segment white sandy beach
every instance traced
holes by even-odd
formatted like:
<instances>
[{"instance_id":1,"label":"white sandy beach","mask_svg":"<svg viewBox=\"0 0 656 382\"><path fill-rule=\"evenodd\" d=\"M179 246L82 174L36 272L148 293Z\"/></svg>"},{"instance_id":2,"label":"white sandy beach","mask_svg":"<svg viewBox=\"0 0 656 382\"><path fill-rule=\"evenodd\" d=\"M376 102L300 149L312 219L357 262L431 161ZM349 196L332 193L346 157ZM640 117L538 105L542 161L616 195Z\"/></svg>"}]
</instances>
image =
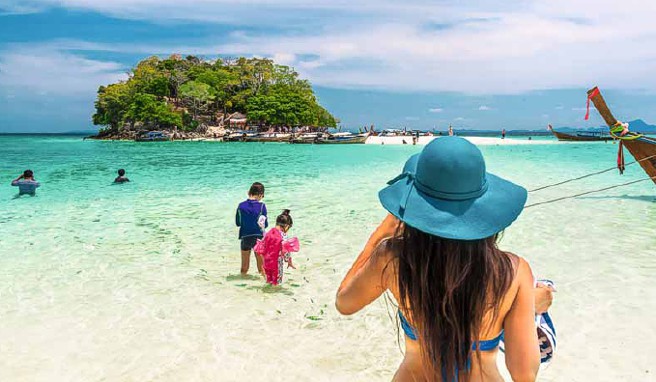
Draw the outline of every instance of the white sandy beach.
<instances>
[{"instance_id":1,"label":"white sandy beach","mask_svg":"<svg viewBox=\"0 0 656 382\"><path fill-rule=\"evenodd\" d=\"M561 142L555 140L539 139L533 139L529 140L528 137L502 139L497 137L469 137L465 136L464 138L477 145L532 145L557 144ZM412 144L412 137L408 136L372 136L367 139L366 144L402 145L405 139L406 144ZM417 145L424 145L441 136L420 136Z\"/></svg>"}]
</instances>

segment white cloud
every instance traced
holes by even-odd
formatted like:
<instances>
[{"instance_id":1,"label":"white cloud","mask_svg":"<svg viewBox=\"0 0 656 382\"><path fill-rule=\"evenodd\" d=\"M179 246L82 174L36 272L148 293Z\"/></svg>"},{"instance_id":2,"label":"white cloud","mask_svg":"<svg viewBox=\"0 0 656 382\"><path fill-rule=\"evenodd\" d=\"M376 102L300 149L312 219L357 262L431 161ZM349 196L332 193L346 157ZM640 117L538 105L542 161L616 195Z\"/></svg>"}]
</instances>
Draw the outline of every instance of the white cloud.
<instances>
[{"instance_id":1,"label":"white cloud","mask_svg":"<svg viewBox=\"0 0 656 382\"><path fill-rule=\"evenodd\" d=\"M0 8L9 11L42 9L59 6L71 9L101 12L115 17L176 22L197 20L231 24L240 30L221 37L222 44L202 45L192 42L183 42L178 45L146 46L140 44L101 46L95 48L148 54L178 52L201 54L257 55L278 58L280 62L292 65L315 84L334 87L375 88L409 91L449 91L484 94L518 93L536 89L585 88L597 84L605 88L636 89L656 89L656 50L652 49L656 34L653 24L654 7L643 0L580 0L575 2L563 0L519 0L512 2L490 0L473 5L449 1L408 0L401 3L390 0L244 0L81 0L7 0ZM273 26L264 34L255 34L249 26ZM632 20L612 23L607 20Z\"/></svg>"},{"instance_id":2,"label":"white cloud","mask_svg":"<svg viewBox=\"0 0 656 382\"><path fill-rule=\"evenodd\" d=\"M428 111L432 113L440 113L444 111L444 109L442 108L436 107L438 108L430 108Z\"/></svg>"},{"instance_id":3,"label":"white cloud","mask_svg":"<svg viewBox=\"0 0 656 382\"><path fill-rule=\"evenodd\" d=\"M574 111L585 111L588 109L585 107L572 107L571 110Z\"/></svg>"},{"instance_id":4,"label":"white cloud","mask_svg":"<svg viewBox=\"0 0 656 382\"><path fill-rule=\"evenodd\" d=\"M122 65L111 62L92 60L68 53L50 49L46 47L33 47L32 49L22 48L17 50L0 52L0 88L11 89L13 94L30 94L44 96L87 96L95 94L99 85L115 82L126 77Z\"/></svg>"},{"instance_id":5,"label":"white cloud","mask_svg":"<svg viewBox=\"0 0 656 382\"><path fill-rule=\"evenodd\" d=\"M481 111L487 111L494 110L490 107L485 105L480 105L482 106L479 106L478 110Z\"/></svg>"}]
</instances>

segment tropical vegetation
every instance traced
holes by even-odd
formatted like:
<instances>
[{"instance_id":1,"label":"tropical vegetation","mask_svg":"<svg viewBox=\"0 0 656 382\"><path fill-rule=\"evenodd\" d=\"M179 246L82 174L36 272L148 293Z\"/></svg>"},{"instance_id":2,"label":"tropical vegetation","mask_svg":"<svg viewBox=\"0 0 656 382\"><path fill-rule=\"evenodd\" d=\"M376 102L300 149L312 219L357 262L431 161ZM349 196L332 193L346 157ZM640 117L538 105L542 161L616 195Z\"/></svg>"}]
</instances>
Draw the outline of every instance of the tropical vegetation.
<instances>
[{"instance_id":1,"label":"tropical vegetation","mask_svg":"<svg viewBox=\"0 0 656 382\"><path fill-rule=\"evenodd\" d=\"M246 115L250 123L261 127L276 126L312 126L335 127L336 119L319 104L309 81L299 78L299 74L290 67L276 64L271 59L251 58L204 60L194 56L181 57L177 54L164 59L154 56L141 61L131 71L127 80L105 86L100 86L95 104L94 124L102 126L105 132L117 132L124 129L132 130L136 128L155 129L177 129L185 131L192 131L204 126L215 126L224 123L226 117L237 112Z\"/></svg>"}]
</instances>

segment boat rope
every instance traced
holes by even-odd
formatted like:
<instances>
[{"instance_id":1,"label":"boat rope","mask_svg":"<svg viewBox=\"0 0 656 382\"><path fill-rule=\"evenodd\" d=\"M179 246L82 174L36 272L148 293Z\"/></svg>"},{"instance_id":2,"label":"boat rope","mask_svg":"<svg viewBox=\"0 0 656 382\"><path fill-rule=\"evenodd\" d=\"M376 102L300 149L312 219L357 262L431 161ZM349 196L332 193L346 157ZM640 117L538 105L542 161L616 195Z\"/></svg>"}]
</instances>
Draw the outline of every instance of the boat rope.
<instances>
[{"instance_id":1,"label":"boat rope","mask_svg":"<svg viewBox=\"0 0 656 382\"><path fill-rule=\"evenodd\" d=\"M573 178L563 181L539 187L528 191L530 193L536 192L542 190L575 181L579 180L593 176L602 174L611 171L616 170L618 166L614 166L609 168L596 172L591 173L581 176ZM628 163L624 167L628 166L655 158L656 158L656 155L651 155L653 156L646 157L639 160Z\"/></svg>"},{"instance_id":2,"label":"boat rope","mask_svg":"<svg viewBox=\"0 0 656 382\"><path fill-rule=\"evenodd\" d=\"M612 186L590 191L585 192L569 196L561 197L550 200L534 203L526 206L523 208L528 208L546 204L548 204L563 200L576 198L585 195L595 193L612 189L622 187L641 182L649 180L656 180L656 176L650 177L636 180Z\"/></svg>"}]
</instances>

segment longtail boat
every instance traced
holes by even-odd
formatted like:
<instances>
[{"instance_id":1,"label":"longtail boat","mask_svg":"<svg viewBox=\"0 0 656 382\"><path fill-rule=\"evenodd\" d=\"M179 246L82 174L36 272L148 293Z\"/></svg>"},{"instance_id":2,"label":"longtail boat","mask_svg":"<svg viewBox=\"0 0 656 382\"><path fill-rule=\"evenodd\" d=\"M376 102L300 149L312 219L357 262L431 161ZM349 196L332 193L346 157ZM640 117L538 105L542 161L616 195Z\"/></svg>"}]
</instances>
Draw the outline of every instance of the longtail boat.
<instances>
[{"instance_id":1,"label":"longtail boat","mask_svg":"<svg viewBox=\"0 0 656 382\"><path fill-rule=\"evenodd\" d=\"M288 142L291 138L292 135L288 133L262 133L249 137L245 137L242 141L249 142Z\"/></svg>"},{"instance_id":2,"label":"longtail boat","mask_svg":"<svg viewBox=\"0 0 656 382\"><path fill-rule=\"evenodd\" d=\"M319 133L316 132L312 133L304 133L295 135L291 138L289 142L295 144L312 144L316 142L317 140L323 136L323 133Z\"/></svg>"},{"instance_id":3,"label":"longtail boat","mask_svg":"<svg viewBox=\"0 0 656 382\"><path fill-rule=\"evenodd\" d=\"M149 142L166 141L170 141L173 139L169 133L160 131L146 131L140 133L136 136L135 141L140 142Z\"/></svg>"},{"instance_id":4,"label":"longtail boat","mask_svg":"<svg viewBox=\"0 0 656 382\"><path fill-rule=\"evenodd\" d=\"M624 160L622 147L626 147L650 178L656 183L656 139L648 137L638 133L630 132L628 124L620 122L614 117L606 103L598 88L594 87L587 92L588 96L588 103L587 107L588 111L585 118L587 120L589 116L589 102L592 102L610 129L610 135L615 139L619 140L618 167L622 173L624 166Z\"/></svg>"},{"instance_id":5,"label":"longtail boat","mask_svg":"<svg viewBox=\"0 0 656 382\"><path fill-rule=\"evenodd\" d=\"M561 132L554 130L549 124L549 129L554 136L560 141L583 141L587 142L592 141L612 141L614 138L607 134L597 131L578 131L573 134L569 134Z\"/></svg>"},{"instance_id":6,"label":"longtail boat","mask_svg":"<svg viewBox=\"0 0 656 382\"><path fill-rule=\"evenodd\" d=\"M315 143L320 144L364 144L368 137L369 137L369 133L355 135L350 133L336 133L338 134L333 134L326 137L323 137L316 140Z\"/></svg>"}]
</instances>

